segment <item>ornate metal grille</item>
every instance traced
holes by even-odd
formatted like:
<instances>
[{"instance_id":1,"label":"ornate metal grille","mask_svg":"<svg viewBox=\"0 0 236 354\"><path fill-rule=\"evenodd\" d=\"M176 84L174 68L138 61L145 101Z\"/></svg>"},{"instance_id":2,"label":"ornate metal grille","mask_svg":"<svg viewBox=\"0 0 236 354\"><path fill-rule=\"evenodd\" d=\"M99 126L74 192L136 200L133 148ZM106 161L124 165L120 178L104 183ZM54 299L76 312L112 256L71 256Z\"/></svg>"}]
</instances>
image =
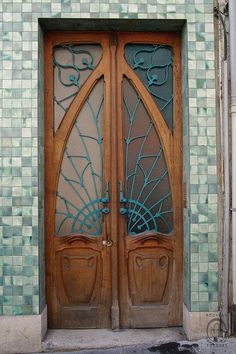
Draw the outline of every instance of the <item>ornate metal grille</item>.
<instances>
[{"instance_id":1,"label":"ornate metal grille","mask_svg":"<svg viewBox=\"0 0 236 354\"><path fill-rule=\"evenodd\" d=\"M103 92L103 79L100 79L90 94L76 120L66 145L62 162L57 192L56 215L56 235L63 236L74 234L87 234L95 236L101 234L102 230L102 212L107 212L102 207L102 203L107 202L102 197L103 163L102 149L103 141L102 133L103 129L103 105L104 101Z\"/></svg>"},{"instance_id":2,"label":"ornate metal grille","mask_svg":"<svg viewBox=\"0 0 236 354\"><path fill-rule=\"evenodd\" d=\"M102 55L102 50L100 45L94 44L87 45L65 44L63 45L59 45L54 48L53 58L54 70L54 130L56 131L69 107L74 98L91 73L96 67L101 59Z\"/></svg>"},{"instance_id":3,"label":"ornate metal grille","mask_svg":"<svg viewBox=\"0 0 236 354\"><path fill-rule=\"evenodd\" d=\"M120 191L120 201L125 203L126 208L121 208L120 212L127 215L127 224L128 234L133 235L148 231L166 234L170 234L173 228L173 220L172 197L168 171L162 144L152 121L141 99L127 78L124 78L123 85L124 118L125 142L125 180L126 184L125 189L126 193L126 197L123 196L122 185Z\"/></svg>"},{"instance_id":4,"label":"ornate metal grille","mask_svg":"<svg viewBox=\"0 0 236 354\"><path fill-rule=\"evenodd\" d=\"M169 128L173 131L173 51L171 47L166 45L128 44L125 48L125 57L128 63L138 76L152 96L156 104L160 110Z\"/></svg>"}]
</instances>

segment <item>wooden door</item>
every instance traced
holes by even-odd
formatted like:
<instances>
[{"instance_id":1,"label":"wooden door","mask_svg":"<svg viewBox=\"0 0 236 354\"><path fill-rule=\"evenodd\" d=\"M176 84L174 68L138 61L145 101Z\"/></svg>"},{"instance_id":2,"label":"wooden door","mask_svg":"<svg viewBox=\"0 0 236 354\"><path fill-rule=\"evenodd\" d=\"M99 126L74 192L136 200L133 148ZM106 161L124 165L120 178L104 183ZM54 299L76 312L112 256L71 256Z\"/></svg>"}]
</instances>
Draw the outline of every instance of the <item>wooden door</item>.
<instances>
[{"instance_id":1,"label":"wooden door","mask_svg":"<svg viewBox=\"0 0 236 354\"><path fill-rule=\"evenodd\" d=\"M45 202L46 238L47 298L50 328L137 328L182 325L182 160L181 127L180 41L177 34L169 33L156 34L152 33L50 33L46 35L45 42Z\"/></svg>"},{"instance_id":2,"label":"wooden door","mask_svg":"<svg viewBox=\"0 0 236 354\"><path fill-rule=\"evenodd\" d=\"M181 115L180 43L178 35L172 34L143 34L119 34L117 57L119 61L117 78L118 108L119 157L118 164L120 191L119 253L120 317L121 326L135 328L180 325L182 320L182 168Z\"/></svg>"}]
</instances>

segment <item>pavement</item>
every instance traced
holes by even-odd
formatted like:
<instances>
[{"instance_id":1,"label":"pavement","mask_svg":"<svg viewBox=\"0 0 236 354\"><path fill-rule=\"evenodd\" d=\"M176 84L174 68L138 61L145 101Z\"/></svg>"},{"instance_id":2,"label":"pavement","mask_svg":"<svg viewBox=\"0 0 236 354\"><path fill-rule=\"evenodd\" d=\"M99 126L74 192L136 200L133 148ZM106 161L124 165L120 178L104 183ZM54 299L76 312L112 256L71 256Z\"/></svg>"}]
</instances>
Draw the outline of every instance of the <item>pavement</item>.
<instances>
[{"instance_id":1,"label":"pavement","mask_svg":"<svg viewBox=\"0 0 236 354\"><path fill-rule=\"evenodd\" d=\"M236 354L236 341L228 343L223 344L210 344L206 342L202 341L200 342L191 343L187 342L183 343L177 342L161 343L163 344L148 346L150 345L126 346L112 348L81 350L74 351L46 352L49 354L104 354L149 354L153 353L160 354L175 354L179 353L184 354Z\"/></svg>"},{"instance_id":2,"label":"pavement","mask_svg":"<svg viewBox=\"0 0 236 354\"><path fill-rule=\"evenodd\" d=\"M236 338L231 337L209 338L191 342L186 340L183 329L178 327L176 328L146 329L124 330L115 331L107 330L49 330L43 342L42 352L50 354L127 354L149 354L153 353L160 354L175 354L179 353L184 354L236 354Z\"/></svg>"}]
</instances>

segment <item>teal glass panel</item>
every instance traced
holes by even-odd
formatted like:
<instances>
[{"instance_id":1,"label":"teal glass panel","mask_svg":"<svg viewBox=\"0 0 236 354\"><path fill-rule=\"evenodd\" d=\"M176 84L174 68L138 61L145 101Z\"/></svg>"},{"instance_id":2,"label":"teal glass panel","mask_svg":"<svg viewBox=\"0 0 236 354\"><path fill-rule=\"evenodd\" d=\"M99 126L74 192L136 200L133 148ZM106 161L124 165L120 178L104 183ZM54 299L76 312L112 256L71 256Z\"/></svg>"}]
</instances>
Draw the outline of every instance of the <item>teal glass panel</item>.
<instances>
[{"instance_id":1,"label":"teal glass panel","mask_svg":"<svg viewBox=\"0 0 236 354\"><path fill-rule=\"evenodd\" d=\"M138 76L151 95L162 114L168 127L173 131L173 52L172 47L166 45L138 44L128 44L125 48L125 56L126 60L130 66Z\"/></svg>"},{"instance_id":2,"label":"teal glass panel","mask_svg":"<svg viewBox=\"0 0 236 354\"><path fill-rule=\"evenodd\" d=\"M124 77L123 84L123 107L125 158L125 189L123 198L123 191L121 191L121 201L126 206L119 211L123 214L126 214L127 220L127 230L129 235L135 235L146 232L170 234L173 228L173 215L172 196L167 165L165 159L163 147L159 138L153 122L149 115L141 99L128 79Z\"/></svg>"},{"instance_id":3,"label":"teal glass panel","mask_svg":"<svg viewBox=\"0 0 236 354\"><path fill-rule=\"evenodd\" d=\"M102 198L103 164L103 122L104 100L104 83L102 78L97 83L85 102L83 107L78 116L72 129L66 145L62 162L61 167L58 185L55 218L55 229L57 236L64 236L78 234L83 234L96 236L101 235L102 229L102 217L104 198Z\"/></svg>"},{"instance_id":4,"label":"teal glass panel","mask_svg":"<svg viewBox=\"0 0 236 354\"><path fill-rule=\"evenodd\" d=\"M53 55L54 75L54 130L57 130L63 118L74 98L91 73L95 69L102 57L102 50L100 45L94 44L65 44L63 45L58 45L54 47Z\"/></svg>"}]
</instances>

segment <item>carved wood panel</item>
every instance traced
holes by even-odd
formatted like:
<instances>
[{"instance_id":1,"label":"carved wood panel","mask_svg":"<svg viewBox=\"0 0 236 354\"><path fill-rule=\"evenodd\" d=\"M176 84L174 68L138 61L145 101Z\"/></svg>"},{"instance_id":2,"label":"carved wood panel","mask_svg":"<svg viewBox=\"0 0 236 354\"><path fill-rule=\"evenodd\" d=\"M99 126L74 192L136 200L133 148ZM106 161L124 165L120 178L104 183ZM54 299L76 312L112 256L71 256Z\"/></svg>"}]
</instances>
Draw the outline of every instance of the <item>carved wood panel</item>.
<instances>
[{"instance_id":1,"label":"carved wood panel","mask_svg":"<svg viewBox=\"0 0 236 354\"><path fill-rule=\"evenodd\" d=\"M57 252L56 258L57 260L57 278L62 280L58 285L58 290L59 300L61 304L77 304L90 306L97 303L101 287L102 269L102 261L99 252L89 249L82 249L77 248L73 249L67 249Z\"/></svg>"},{"instance_id":2,"label":"carved wood panel","mask_svg":"<svg viewBox=\"0 0 236 354\"><path fill-rule=\"evenodd\" d=\"M160 248L139 248L129 252L128 261L128 268L129 288L132 305L152 305L168 304L170 295L169 290L172 278L172 251Z\"/></svg>"}]
</instances>

